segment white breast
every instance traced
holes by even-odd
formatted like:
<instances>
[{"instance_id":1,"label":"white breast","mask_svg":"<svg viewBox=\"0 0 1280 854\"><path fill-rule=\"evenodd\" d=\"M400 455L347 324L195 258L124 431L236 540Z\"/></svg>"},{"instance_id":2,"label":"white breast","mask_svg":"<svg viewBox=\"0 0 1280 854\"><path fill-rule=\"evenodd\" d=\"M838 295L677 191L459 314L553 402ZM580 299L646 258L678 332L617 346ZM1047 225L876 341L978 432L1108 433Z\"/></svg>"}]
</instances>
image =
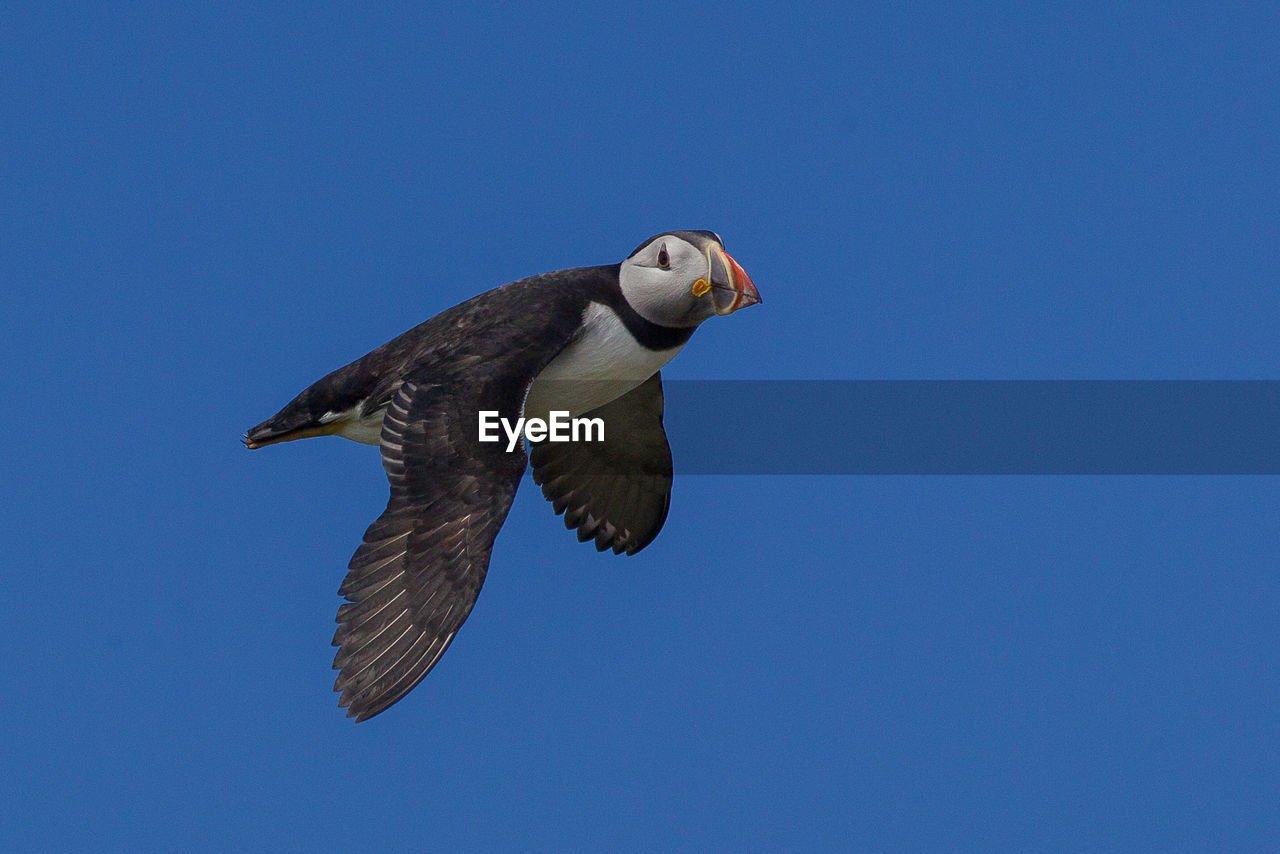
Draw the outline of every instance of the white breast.
<instances>
[{"instance_id":1,"label":"white breast","mask_svg":"<svg viewBox=\"0 0 1280 854\"><path fill-rule=\"evenodd\" d=\"M526 398L525 417L546 417L551 410L568 410L571 417L587 412L624 394L654 374L682 349L683 345L660 351L649 350L635 340L619 316L606 306L592 301L584 314L583 330L577 341L565 348L536 378Z\"/></svg>"}]
</instances>

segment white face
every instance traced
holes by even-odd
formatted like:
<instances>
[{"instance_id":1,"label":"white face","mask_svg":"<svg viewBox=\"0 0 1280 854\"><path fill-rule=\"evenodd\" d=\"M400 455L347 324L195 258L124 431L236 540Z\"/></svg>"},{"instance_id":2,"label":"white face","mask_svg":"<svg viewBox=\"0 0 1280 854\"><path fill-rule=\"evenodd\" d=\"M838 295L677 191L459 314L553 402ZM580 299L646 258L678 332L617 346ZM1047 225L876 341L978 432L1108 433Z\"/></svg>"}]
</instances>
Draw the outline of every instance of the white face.
<instances>
[{"instance_id":1,"label":"white face","mask_svg":"<svg viewBox=\"0 0 1280 854\"><path fill-rule=\"evenodd\" d=\"M705 251L678 236L667 234L655 238L645 247L622 263L620 271L620 284L624 298L645 319L664 326L675 327L695 326L716 312L713 297L706 289L710 274L709 258Z\"/></svg>"}]
</instances>

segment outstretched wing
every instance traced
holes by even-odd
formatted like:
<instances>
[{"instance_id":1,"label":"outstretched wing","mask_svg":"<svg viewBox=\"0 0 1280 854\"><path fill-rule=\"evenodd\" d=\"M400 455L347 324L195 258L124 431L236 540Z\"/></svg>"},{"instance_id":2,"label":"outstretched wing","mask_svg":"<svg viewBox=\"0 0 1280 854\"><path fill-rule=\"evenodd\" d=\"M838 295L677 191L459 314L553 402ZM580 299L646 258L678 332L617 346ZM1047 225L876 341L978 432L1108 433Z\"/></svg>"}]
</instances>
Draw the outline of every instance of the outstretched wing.
<instances>
[{"instance_id":1,"label":"outstretched wing","mask_svg":"<svg viewBox=\"0 0 1280 854\"><path fill-rule=\"evenodd\" d=\"M475 441L476 407L460 412L454 386L406 380L386 411L381 442L383 461L392 489L386 510L366 531L363 542L350 561L348 574L339 592L350 601L339 608L334 645L339 647L333 666L341 671L334 685L348 714L362 720L384 710L411 690L440 659L474 606L486 573L493 542L508 512L527 461L522 447L506 453L504 443L481 444Z\"/></svg>"},{"instance_id":2,"label":"outstretched wing","mask_svg":"<svg viewBox=\"0 0 1280 854\"><path fill-rule=\"evenodd\" d=\"M390 497L384 513L368 528L339 592L349 601L338 609L334 667L340 671L334 685L349 716L364 720L386 709L417 685L443 655L474 606L487 571L492 545L508 512L527 463L523 442L508 453L505 442L478 441L478 413L490 409L513 421L520 416L530 382L573 336L581 316L581 303L558 295L571 292L554 290L540 301L530 299L528 312L490 311L487 302L473 301L436 318L435 331L419 348L417 367L408 374L386 408L380 443L384 468L390 482ZM512 291L514 301L524 293Z\"/></svg>"},{"instance_id":3,"label":"outstretched wing","mask_svg":"<svg viewBox=\"0 0 1280 854\"><path fill-rule=\"evenodd\" d=\"M656 538L668 513L673 473L672 457L663 426L663 399L660 372L619 398L587 413L582 417L603 419L604 442L535 443L531 449L533 477L558 514L563 513L567 529L576 528L580 541L594 540L598 551L612 548L615 553L635 554Z\"/></svg>"}]
</instances>

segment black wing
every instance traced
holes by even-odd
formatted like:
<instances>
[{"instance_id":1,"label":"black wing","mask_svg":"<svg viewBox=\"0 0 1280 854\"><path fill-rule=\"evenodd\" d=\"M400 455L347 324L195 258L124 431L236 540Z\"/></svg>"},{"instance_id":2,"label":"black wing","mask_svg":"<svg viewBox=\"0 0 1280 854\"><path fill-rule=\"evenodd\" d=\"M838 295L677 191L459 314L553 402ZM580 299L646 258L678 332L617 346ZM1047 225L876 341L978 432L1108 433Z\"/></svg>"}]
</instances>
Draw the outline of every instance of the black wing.
<instances>
[{"instance_id":1,"label":"black wing","mask_svg":"<svg viewBox=\"0 0 1280 854\"><path fill-rule=\"evenodd\" d=\"M623 396L582 416L604 420L604 442L535 443L531 452L534 479L558 514L563 513L567 529L576 529L581 542L594 539L598 551L612 548L615 553L634 554L651 542L660 531L668 513L673 473L672 457L663 426L663 399L660 372Z\"/></svg>"},{"instance_id":2,"label":"black wing","mask_svg":"<svg viewBox=\"0 0 1280 854\"><path fill-rule=\"evenodd\" d=\"M363 720L385 709L410 691L440 659L474 605L486 573L492 544L508 512L526 463L522 447L506 454L503 443L482 446L459 435L467 426L474 430L475 416L459 419L450 398L458 390L450 385L405 381L386 412L381 443L383 461L392 487L386 511L368 529L338 593L350 600L338 610L334 668L341 671L334 685L350 715Z\"/></svg>"},{"instance_id":3,"label":"black wing","mask_svg":"<svg viewBox=\"0 0 1280 854\"><path fill-rule=\"evenodd\" d=\"M491 409L512 420L519 418L530 382L571 338L581 317L581 302L547 298L527 312L489 312L486 304L476 303L469 312L440 315L444 320L419 347L418 366L408 374L387 407L380 442L383 462L391 487L387 509L367 530L339 593L350 600L338 610L334 667L340 671L334 686L349 716L364 720L385 710L418 684L445 652L474 605L486 574L493 542L509 510L527 462L523 441L508 453L505 442L478 442L478 412Z\"/></svg>"}]
</instances>

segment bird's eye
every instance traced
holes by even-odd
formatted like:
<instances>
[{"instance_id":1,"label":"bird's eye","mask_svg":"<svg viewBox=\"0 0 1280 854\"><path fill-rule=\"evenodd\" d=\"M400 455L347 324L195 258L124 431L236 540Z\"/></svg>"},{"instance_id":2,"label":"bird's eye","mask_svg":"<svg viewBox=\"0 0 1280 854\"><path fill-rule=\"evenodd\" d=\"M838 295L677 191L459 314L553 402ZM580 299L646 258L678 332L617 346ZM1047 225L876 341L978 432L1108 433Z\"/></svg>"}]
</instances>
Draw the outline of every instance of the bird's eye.
<instances>
[{"instance_id":1,"label":"bird's eye","mask_svg":"<svg viewBox=\"0 0 1280 854\"><path fill-rule=\"evenodd\" d=\"M657 258L657 263L660 268L665 269L669 269L670 265L670 259L669 254L664 244L660 249Z\"/></svg>"}]
</instances>

